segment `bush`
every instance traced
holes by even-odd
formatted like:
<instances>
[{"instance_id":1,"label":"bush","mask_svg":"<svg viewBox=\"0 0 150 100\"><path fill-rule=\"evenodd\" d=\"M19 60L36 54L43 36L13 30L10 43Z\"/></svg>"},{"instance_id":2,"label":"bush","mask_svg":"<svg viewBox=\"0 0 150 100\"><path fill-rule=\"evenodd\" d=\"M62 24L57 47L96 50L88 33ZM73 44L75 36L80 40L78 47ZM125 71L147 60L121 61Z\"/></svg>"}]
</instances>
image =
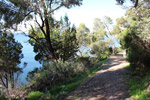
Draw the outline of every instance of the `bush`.
<instances>
[{"instance_id":1,"label":"bush","mask_svg":"<svg viewBox=\"0 0 150 100\"><path fill-rule=\"evenodd\" d=\"M50 94L45 94L41 96L40 99L41 100L56 100L56 98Z\"/></svg>"},{"instance_id":2,"label":"bush","mask_svg":"<svg viewBox=\"0 0 150 100\"><path fill-rule=\"evenodd\" d=\"M73 59L69 61L65 61L65 62L59 59L57 65L54 63L50 61L45 62L43 65L43 67L37 70L36 68L35 71L30 72L27 79L29 80L31 85L30 86L33 91L42 91L47 92L47 90L50 90L52 85L62 84L61 83L62 81L67 78L76 76L77 75L80 73L85 72L86 69L90 66L90 62L88 57L86 58L82 58L84 57L80 58L79 58L75 60L76 59ZM34 80L33 78L34 76Z\"/></svg>"},{"instance_id":3,"label":"bush","mask_svg":"<svg viewBox=\"0 0 150 100\"><path fill-rule=\"evenodd\" d=\"M30 85L30 89L33 91L41 91L45 93L49 93L50 94L45 94L41 96L39 100L55 100L55 96L57 99L60 98L59 100L65 100L61 98L63 98L71 91L75 89L76 85L77 86L85 79L90 75L94 73L101 68L99 67L107 60L103 61L98 62L100 63L94 64L92 65L94 66L89 67L89 63L90 65L91 63L89 60L89 58L81 58L80 56L80 58L73 62L69 61L67 62L63 62L59 61L59 62L57 65L57 71L55 67L55 65L51 63L50 66L46 66L42 67L41 71L38 72L35 77L36 77L35 82ZM36 93L31 93L30 92L30 97ZM30 99L28 100L32 100L34 99ZM81 63L83 64L80 64Z\"/></svg>"},{"instance_id":4,"label":"bush","mask_svg":"<svg viewBox=\"0 0 150 100\"><path fill-rule=\"evenodd\" d=\"M0 100L8 100L2 93L0 96Z\"/></svg>"},{"instance_id":5,"label":"bush","mask_svg":"<svg viewBox=\"0 0 150 100\"><path fill-rule=\"evenodd\" d=\"M36 91L34 92L30 92L28 95L28 100L39 100L40 98L43 94L42 92Z\"/></svg>"},{"instance_id":6,"label":"bush","mask_svg":"<svg viewBox=\"0 0 150 100\"><path fill-rule=\"evenodd\" d=\"M145 71L147 72L150 68L150 60L149 62L150 56L150 43L143 41L138 35L135 30L133 30L133 29L129 31L124 37L121 41L123 47L127 50L128 60L132 66L131 66L133 70L140 71L138 72L145 73Z\"/></svg>"}]
</instances>

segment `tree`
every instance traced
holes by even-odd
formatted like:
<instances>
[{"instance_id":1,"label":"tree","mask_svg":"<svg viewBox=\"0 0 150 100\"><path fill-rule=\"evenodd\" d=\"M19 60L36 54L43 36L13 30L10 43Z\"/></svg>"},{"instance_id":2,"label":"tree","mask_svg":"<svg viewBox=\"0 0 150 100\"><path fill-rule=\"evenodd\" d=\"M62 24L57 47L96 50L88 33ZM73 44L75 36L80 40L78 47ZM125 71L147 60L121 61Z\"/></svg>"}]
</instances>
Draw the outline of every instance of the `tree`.
<instances>
[{"instance_id":1,"label":"tree","mask_svg":"<svg viewBox=\"0 0 150 100\"><path fill-rule=\"evenodd\" d=\"M116 25L113 26L112 34L115 35L115 39L119 44L120 42L120 41L123 37L124 35L119 33L123 32L121 31L124 30L125 27L129 27L127 26L129 25L126 18L125 17L121 17L117 19L116 20Z\"/></svg>"},{"instance_id":2,"label":"tree","mask_svg":"<svg viewBox=\"0 0 150 100\"><path fill-rule=\"evenodd\" d=\"M116 33L111 29L112 27L113 22L111 18L107 16L105 16L103 22L100 20L102 19L96 18L94 22L94 26L93 30L95 35L98 37L96 38L101 40L105 41L103 40L107 41L107 42L112 49L113 52L111 53L115 54L116 50L115 49L116 35Z\"/></svg>"},{"instance_id":3,"label":"tree","mask_svg":"<svg viewBox=\"0 0 150 100\"><path fill-rule=\"evenodd\" d=\"M93 42L90 46L91 51L89 52L92 54L99 60L103 60L107 58L109 54L109 47L108 43L100 40L99 41Z\"/></svg>"},{"instance_id":4,"label":"tree","mask_svg":"<svg viewBox=\"0 0 150 100\"><path fill-rule=\"evenodd\" d=\"M17 24L18 24L24 20L26 16L28 16L31 11L31 8L30 10L28 0L0 0L0 18L4 27L8 29L10 28L15 29Z\"/></svg>"},{"instance_id":5,"label":"tree","mask_svg":"<svg viewBox=\"0 0 150 100\"><path fill-rule=\"evenodd\" d=\"M18 67L18 63L19 64L21 63L21 59L23 58L22 50L20 49L22 49L22 45L20 43L16 42L13 35L12 34L2 33L1 32L0 41L0 52L1 50L0 55L0 81L2 82L0 82L8 91L8 89L12 89L16 87L18 80L19 75L22 73L22 68Z\"/></svg>"},{"instance_id":6,"label":"tree","mask_svg":"<svg viewBox=\"0 0 150 100\"><path fill-rule=\"evenodd\" d=\"M137 9L139 16L131 9L129 9L126 13L126 17L124 18L120 18L118 21L118 26L120 27L121 31L122 38L121 39L121 45L127 50L128 60L131 64L131 66L134 70L145 71L145 70L147 71L149 70L150 62L149 64L150 54L150 45L149 26L149 20L150 20L148 16L146 15L149 15L149 6L147 4L143 3L138 3L141 5L139 9L138 7ZM122 26L121 24L122 22Z\"/></svg>"},{"instance_id":7,"label":"tree","mask_svg":"<svg viewBox=\"0 0 150 100\"><path fill-rule=\"evenodd\" d=\"M81 23L78 28L76 29L77 30L76 36L78 41L79 50L78 50L80 53L81 56L83 56L83 54L82 54L83 52L82 52L84 50L84 48L87 48L87 45L89 45L87 44L87 36L89 34L90 30L86 27L85 24ZM80 49L82 49L80 50ZM82 51L81 51L82 50Z\"/></svg>"},{"instance_id":8,"label":"tree","mask_svg":"<svg viewBox=\"0 0 150 100\"><path fill-rule=\"evenodd\" d=\"M139 0L128 0L130 1L133 3L133 7L137 8L136 7L138 6ZM118 4L123 5L127 0L116 0ZM147 1L149 0L145 0L143 1Z\"/></svg>"},{"instance_id":9,"label":"tree","mask_svg":"<svg viewBox=\"0 0 150 100\"><path fill-rule=\"evenodd\" d=\"M93 30L93 33L89 33L87 37L88 41L88 46L90 49L90 53L100 60L107 58L109 53L108 48L109 50L109 46L107 41L105 41L105 37L106 33L105 27L102 21L100 20L102 19L96 18L95 18Z\"/></svg>"},{"instance_id":10,"label":"tree","mask_svg":"<svg viewBox=\"0 0 150 100\"><path fill-rule=\"evenodd\" d=\"M24 20L34 19L36 24L38 27L40 31L43 35L46 41L46 45L48 48L49 58L52 59L53 62L57 63L57 59L58 59L55 53L55 51L52 42L51 37L53 24L51 23L51 19L54 12L59 9L63 7L70 8L73 6L80 6L82 2L82 0L16 0L11 0L5 1L7 0L4 0L0 1L1 6L0 9L4 10L0 12L0 15L5 17L0 17L3 18L4 18L5 22L9 22L7 16L9 15L12 19L16 17L18 15L20 20L16 20L14 23L11 19L12 25L18 24L18 23L23 21ZM40 38L34 38L40 33L35 32L33 26L31 26L34 36L30 36L29 34L29 37L33 39L38 43L38 40L42 39ZM6 12L7 9L8 14L4 12Z\"/></svg>"},{"instance_id":11,"label":"tree","mask_svg":"<svg viewBox=\"0 0 150 100\"><path fill-rule=\"evenodd\" d=\"M116 35L115 31L113 32L112 28L111 30L113 22L113 21L110 17L106 16L104 18L104 22L103 22L105 27L107 31L106 35L105 36L109 39L111 48L112 48L112 53L115 54L116 52L115 41L116 43ZM113 29L116 29L116 27L113 27Z\"/></svg>"},{"instance_id":12,"label":"tree","mask_svg":"<svg viewBox=\"0 0 150 100\"><path fill-rule=\"evenodd\" d=\"M139 8L140 7L140 3L146 3L144 4L149 5L150 1L150 0L116 0L117 4L123 6L124 6L125 3L129 1L132 1L129 3L132 3L132 7L131 5L130 8ZM135 11L136 11L136 10L135 9Z\"/></svg>"},{"instance_id":13,"label":"tree","mask_svg":"<svg viewBox=\"0 0 150 100\"><path fill-rule=\"evenodd\" d=\"M70 58L74 57L75 54L78 50L78 45L76 37L76 30L74 24L71 28L71 23L70 23L68 18L66 15L63 19L62 17L60 21L56 21L55 19L51 19L51 24L53 24L50 31L51 31L50 38L51 36L51 42L53 47L55 51L55 55L57 58L58 59L62 59L64 61L68 60ZM45 39L43 34L39 28L37 27L35 27L33 32L32 28L29 33L30 36L34 37L34 39L30 38L29 42L34 48L34 52L38 54L35 57L36 60L40 61L40 62L49 60L49 49L46 44L46 39ZM35 34L33 33L38 33L35 38ZM35 39L38 39L38 41L35 41Z\"/></svg>"}]
</instances>

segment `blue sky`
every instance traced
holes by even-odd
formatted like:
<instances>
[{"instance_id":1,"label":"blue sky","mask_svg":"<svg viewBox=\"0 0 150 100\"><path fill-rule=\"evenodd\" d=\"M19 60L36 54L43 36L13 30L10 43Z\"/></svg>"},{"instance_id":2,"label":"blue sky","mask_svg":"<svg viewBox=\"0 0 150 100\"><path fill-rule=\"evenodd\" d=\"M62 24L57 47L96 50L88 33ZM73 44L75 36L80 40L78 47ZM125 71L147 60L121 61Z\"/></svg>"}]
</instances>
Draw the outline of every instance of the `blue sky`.
<instances>
[{"instance_id":1,"label":"blue sky","mask_svg":"<svg viewBox=\"0 0 150 100\"><path fill-rule=\"evenodd\" d=\"M125 10L120 7L121 6L116 5L116 0L83 0L83 4L79 7L74 7L70 9L62 8L56 12L55 13L55 17L56 19L60 19L60 16L64 16L66 14L68 15L69 19L73 25L74 23L78 28L78 26L80 23L84 23L88 28L90 28L91 31L93 27L93 24L94 18L103 18L103 16L107 16L111 17L114 21L115 23L116 18L118 18L124 15L125 11Z\"/></svg>"}]
</instances>

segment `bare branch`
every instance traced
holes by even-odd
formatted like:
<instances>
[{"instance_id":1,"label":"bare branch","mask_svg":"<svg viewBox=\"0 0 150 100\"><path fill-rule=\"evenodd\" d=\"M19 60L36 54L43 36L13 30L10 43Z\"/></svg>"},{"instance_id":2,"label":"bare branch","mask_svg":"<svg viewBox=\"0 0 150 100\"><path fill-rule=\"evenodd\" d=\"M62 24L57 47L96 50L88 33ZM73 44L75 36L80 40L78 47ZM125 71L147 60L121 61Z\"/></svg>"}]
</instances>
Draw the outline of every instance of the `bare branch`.
<instances>
[{"instance_id":1,"label":"bare branch","mask_svg":"<svg viewBox=\"0 0 150 100\"><path fill-rule=\"evenodd\" d=\"M26 17L32 13L33 12L35 11L30 11L24 16Z\"/></svg>"},{"instance_id":2,"label":"bare branch","mask_svg":"<svg viewBox=\"0 0 150 100\"><path fill-rule=\"evenodd\" d=\"M37 38L37 39L34 37L30 35L27 35L27 34L23 32L24 35L31 38L36 41L36 42L40 44L40 43L37 41L41 39L41 40L46 38ZM31 25L33 35L34 33L35 35L35 32L33 26Z\"/></svg>"},{"instance_id":3,"label":"bare branch","mask_svg":"<svg viewBox=\"0 0 150 100\"><path fill-rule=\"evenodd\" d=\"M44 21L42 19L42 27L37 20L36 16L35 19L35 21L38 25L41 30L46 37L46 34L43 28L44 26ZM32 28L33 30L33 27Z\"/></svg>"},{"instance_id":4,"label":"bare branch","mask_svg":"<svg viewBox=\"0 0 150 100\"><path fill-rule=\"evenodd\" d=\"M51 8L53 0L50 0L50 11L51 9Z\"/></svg>"},{"instance_id":5,"label":"bare branch","mask_svg":"<svg viewBox=\"0 0 150 100\"><path fill-rule=\"evenodd\" d=\"M108 31L111 36L111 32L105 22L104 23L104 24ZM110 37L106 34L106 35L108 38Z\"/></svg>"},{"instance_id":6,"label":"bare branch","mask_svg":"<svg viewBox=\"0 0 150 100\"><path fill-rule=\"evenodd\" d=\"M56 7L56 8L49 11L48 14L50 14L55 11L64 6L64 4L59 5L61 6Z\"/></svg>"},{"instance_id":7,"label":"bare branch","mask_svg":"<svg viewBox=\"0 0 150 100\"><path fill-rule=\"evenodd\" d=\"M3 85L6 87L7 87L2 77L2 74L0 77L0 81L1 80Z\"/></svg>"}]
</instances>

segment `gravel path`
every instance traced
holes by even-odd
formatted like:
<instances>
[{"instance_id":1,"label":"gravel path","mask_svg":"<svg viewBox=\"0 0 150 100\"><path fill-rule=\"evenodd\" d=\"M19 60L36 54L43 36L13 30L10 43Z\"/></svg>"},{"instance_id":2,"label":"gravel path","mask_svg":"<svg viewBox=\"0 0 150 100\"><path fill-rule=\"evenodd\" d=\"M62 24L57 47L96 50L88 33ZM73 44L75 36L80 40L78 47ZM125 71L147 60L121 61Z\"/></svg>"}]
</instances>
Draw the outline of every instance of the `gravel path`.
<instances>
[{"instance_id":1,"label":"gravel path","mask_svg":"<svg viewBox=\"0 0 150 100\"><path fill-rule=\"evenodd\" d=\"M93 76L88 78L84 83L77 87L77 89L71 93L69 95L66 100L131 100L128 92L128 87L125 81L124 76L125 72L127 71L125 67L128 65L128 62L126 62L122 55L123 54L118 54L115 56L113 56L109 58L107 62L103 65L102 69L94 74Z\"/></svg>"}]
</instances>

